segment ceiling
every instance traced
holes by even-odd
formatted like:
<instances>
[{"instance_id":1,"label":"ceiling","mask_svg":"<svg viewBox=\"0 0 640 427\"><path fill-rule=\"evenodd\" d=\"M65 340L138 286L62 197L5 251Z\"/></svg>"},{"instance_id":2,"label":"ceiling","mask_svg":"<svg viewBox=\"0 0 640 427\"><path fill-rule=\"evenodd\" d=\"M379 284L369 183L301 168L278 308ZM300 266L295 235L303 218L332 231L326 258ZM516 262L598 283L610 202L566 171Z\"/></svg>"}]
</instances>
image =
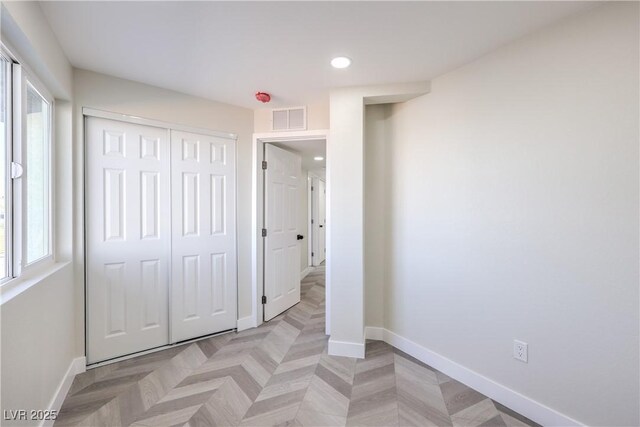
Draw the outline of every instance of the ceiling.
<instances>
[{"instance_id":1,"label":"ceiling","mask_svg":"<svg viewBox=\"0 0 640 427\"><path fill-rule=\"evenodd\" d=\"M323 171L326 167L326 141L323 139L318 139L316 140L288 141L272 143L274 145L281 148L298 153L302 159L302 168L308 171ZM317 156L325 158L321 161L317 161L313 159Z\"/></svg>"},{"instance_id":2,"label":"ceiling","mask_svg":"<svg viewBox=\"0 0 640 427\"><path fill-rule=\"evenodd\" d=\"M40 4L54 32L73 66L250 108L267 108L305 104L328 100L328 90L333 87L428 80L464 64L508 42L562 18L594 6L595 3L549 1L441 2L142 2L47 1ZM352 67L341 70L333 69L329 64L331 57L345 55L353 59ZM261 107L252 96L258 90L272 93L273 103Z\"/></svg>"}]
</instances>

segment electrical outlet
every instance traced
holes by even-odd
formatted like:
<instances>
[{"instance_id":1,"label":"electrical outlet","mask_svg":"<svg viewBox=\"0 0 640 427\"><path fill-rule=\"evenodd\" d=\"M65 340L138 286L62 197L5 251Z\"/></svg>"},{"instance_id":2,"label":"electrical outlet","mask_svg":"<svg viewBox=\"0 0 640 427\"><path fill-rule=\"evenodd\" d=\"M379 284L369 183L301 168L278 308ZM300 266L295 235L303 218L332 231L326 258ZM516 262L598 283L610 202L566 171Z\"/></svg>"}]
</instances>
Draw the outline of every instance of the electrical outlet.
<instances>
[{"instance_id":1,"label":"electrical outlet","mask_svg":"<svg viewBox=\"0 0 640 427\"><path fill-rule=\"evenodd\" d=\"M513 356L514 358L523 362L526 363L528 362L528 344L524 342L518 340L514 340L513 351Z\"/></svg>"}]
</instances>

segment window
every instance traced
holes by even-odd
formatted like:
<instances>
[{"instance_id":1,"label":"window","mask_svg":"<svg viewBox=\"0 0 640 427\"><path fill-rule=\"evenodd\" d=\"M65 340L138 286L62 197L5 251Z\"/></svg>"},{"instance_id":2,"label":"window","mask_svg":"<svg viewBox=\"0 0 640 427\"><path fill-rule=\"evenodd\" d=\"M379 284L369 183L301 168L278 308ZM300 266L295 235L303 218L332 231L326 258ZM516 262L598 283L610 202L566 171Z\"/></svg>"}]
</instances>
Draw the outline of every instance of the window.
<instances>
[{"instance_id":1,"label":"window","mask_svg":"<svg viewBox=\"0 0 640 427\"><path fill-rule=\"evenodd\" d=\"M16 62L3 46L0 52L0 245L0 282L19 276L31 266L46 260L52 261L51 166L53 100L44 87L23 67Z\"/></svg>"},{"instance_id":2,"label":"window","mask_svg":"<svg viewBox=\"0 0 640 427\"><path fill-rule=\"evenodd\" d=\"M8 201L10 193L9 163L10 137L11 128L10 119L11 97L11 62L4 55L0 55L0 155L0 281L6 279L10 274L10 253L11 237L10 233L8 209L9 208Z\"/></svg>"},{"instance_id":3,"label":"window","mask_svg":"<svg viewBox=\"0 0 640 427\"><path fill-rule=\"evenodd\" d=\"M50 106L47 102L30 83L27 83L26 94L27 101L26 114L26 144L23 158L25 168L26 188L23 187L23 191L26 196L26 213L25 242L26 246L25 255L27 265L50 255L49 235L50 226L49 222L50 216L49 202L50 194L49 182L50 170Z\"/></svg>"}]
</instances>

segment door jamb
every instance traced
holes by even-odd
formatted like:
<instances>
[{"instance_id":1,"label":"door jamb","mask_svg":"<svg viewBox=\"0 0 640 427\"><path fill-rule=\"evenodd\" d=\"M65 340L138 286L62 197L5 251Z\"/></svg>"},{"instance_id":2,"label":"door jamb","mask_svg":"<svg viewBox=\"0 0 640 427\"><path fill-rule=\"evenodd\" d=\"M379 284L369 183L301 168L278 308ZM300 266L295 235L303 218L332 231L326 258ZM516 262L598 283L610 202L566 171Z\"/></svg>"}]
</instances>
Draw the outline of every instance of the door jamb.
<instances>
[{"instance_id":1,"label":"door jamb","mask_svg":"<svg viewBox=\"0 0 640 427\"><path fill-rule=\"evenodd\" d=\"M256 327L263 323L262 288L264 281L263 275L264 271L263 259L264 253L263 239L261 231L264 226L264 196L263 192L264 180L262 165L264 144L274 142L324 139L328 148L329 142L329 130L309 130L311 131L257 133L253 134L252 151L253 164L252 169L252 265L251 270L252 294L252 314L253 326ZM330 269L331 263L329 262L331 253L329 233L326 232L327 263L326 272L326 334L330 336ZM330 183L327 179L326 186L327 231L330 229L330 218L329 214L330 198ZM327 158L327 172L330 167L330 159Z\"/></svg>"}]
</instances>

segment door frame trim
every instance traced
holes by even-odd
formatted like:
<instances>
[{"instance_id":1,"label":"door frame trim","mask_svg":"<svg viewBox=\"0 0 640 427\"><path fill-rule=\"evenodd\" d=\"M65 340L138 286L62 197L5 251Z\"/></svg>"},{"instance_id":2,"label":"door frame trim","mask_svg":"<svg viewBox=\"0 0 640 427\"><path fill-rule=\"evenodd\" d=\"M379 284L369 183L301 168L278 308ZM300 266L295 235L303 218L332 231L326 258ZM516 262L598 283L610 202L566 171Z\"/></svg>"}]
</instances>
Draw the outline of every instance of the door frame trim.
<instances>
[{"instance_id":1,"label":"door frame trim","mask_svg":"<svg viewBox=\"0 0 640 427\"><path fill-rule=\"evenodd\" d=\"M252 172L252 251L251 274L252 291L251 295L252 301L252 308L253 328L263 323L263 307L261 303L264 266L263 260L264 252L263 239L261 232L263 227L264 209L264 180L262 166L264 144L276 142L325 139L327 147L330 143L328 128L319 130L271 132L253 134L252 143L252 157L253 161ZM331 288L330 282L331 254L330 235L327 231L326 246L326 323L326 334L330 336L330 320L331 306L330 302ZM331 191L330 182L326 180L326 189L327 229L330 228L329 208ZM326 167L328 172L331 164L331 159L327 158Z\"/></svg>"},{"instance_id":2,"label":"door frame trim","mask_svg":"<svg viewBox=\"0 0 640 427\"><path fill-rule=\"evenodd\" d=\"M123 122L148 126L171 130L181 131L212 136L222 138L236 140L238 139L237 134L224 132L201 128L184 125L136 116L100 110L87 107L83 107L82 112L83 116L87 116L105 119L115 120Z\"/></svg>"}]
</instances>

